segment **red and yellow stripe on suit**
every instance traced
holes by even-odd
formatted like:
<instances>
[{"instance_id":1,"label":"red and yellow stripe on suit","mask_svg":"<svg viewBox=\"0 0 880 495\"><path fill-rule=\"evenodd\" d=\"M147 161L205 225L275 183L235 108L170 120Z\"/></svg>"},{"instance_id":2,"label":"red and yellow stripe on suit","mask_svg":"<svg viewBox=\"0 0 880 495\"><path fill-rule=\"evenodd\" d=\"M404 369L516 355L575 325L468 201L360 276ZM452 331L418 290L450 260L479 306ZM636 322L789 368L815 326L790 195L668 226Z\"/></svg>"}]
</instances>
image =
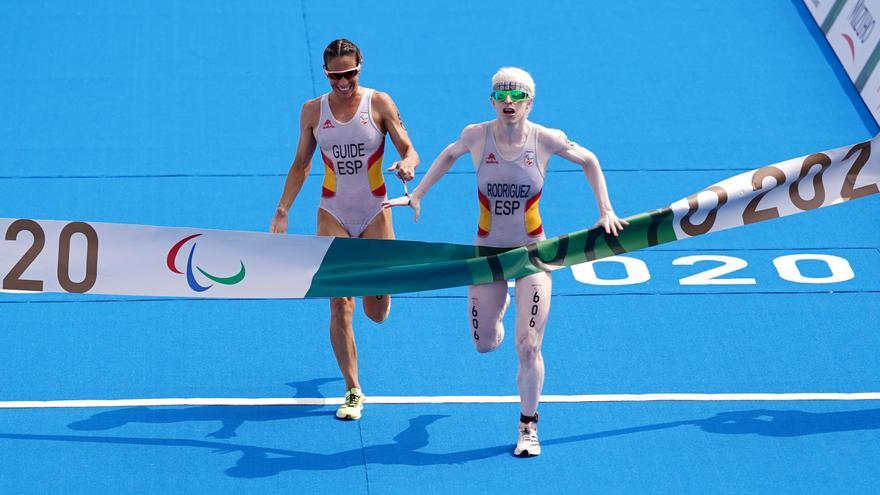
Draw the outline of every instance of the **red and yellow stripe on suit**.
<instances>
[{"instance_id":1,"label":"red and yellow stripe on suit","mask_svg":"<svg viewBox=\"0 0 880 495\"><path fill-rule=\"evenodd\" d=\"M334 170L332 161L322 150L321 154L324 166L324 177L322 187L322 197L327 198L335 196L336 192L336 174Z\"/></svg>"},{"instance_id":2,"label":"red and yellow stripe on suit","mask_svg":"<svg viewBox=\"0 0 880 495\"><path fill-rule=\"evenodd\" d=\"M483 237L488 236L491 228L491 204L488 198L478 189L478 196L480 212L478 223L478 236Z\"/></svg>"},{"instance_id":3,"label":"red and yellow stripe on suit","mask_svg":"<svg viewBox=\"0 0 880 495\"><path fill-rule=\"evenodd\" d=\"M368 177L371 191L374 196L383 197L386 195L386 190L382 166L385 142L383 140L380 146L368 159Z\"/></svg>"},{"instance_id":4,"label":"red and yellow stripe on suit","mask_svg":"<svg viewBox=\"0 0 880 495\"><path fill-rule=\"evenodd\" d=\"M531 198L526 202L524 216L525 214L525 220L526 230L529 236L537 236L543 233L543 228L539 210L539 203L541 195L541 190L539 190L537 194Z\"/></svg>"}]
</instances>

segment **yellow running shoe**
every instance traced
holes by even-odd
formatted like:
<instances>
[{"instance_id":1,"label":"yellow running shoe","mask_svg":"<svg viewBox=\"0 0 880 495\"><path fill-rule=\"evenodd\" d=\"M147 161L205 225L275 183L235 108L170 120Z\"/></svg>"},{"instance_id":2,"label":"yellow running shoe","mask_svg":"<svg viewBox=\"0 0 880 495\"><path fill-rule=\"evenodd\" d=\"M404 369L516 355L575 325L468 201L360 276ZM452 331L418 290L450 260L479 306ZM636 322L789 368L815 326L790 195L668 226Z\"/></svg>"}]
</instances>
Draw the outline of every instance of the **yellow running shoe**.
<instances>
[{"instance_id":1,"label":"yellow running shoe","mask_svg":"<svg viewBox=\"0 0 880 495\"><path fill-rule=\"evenodd\" d=\"M345 420L355 420L360 419L365 397L359 388L353 388L346 392L343 404L339 408L336 412L336 417Z\"/></svg>"}]
</instances>

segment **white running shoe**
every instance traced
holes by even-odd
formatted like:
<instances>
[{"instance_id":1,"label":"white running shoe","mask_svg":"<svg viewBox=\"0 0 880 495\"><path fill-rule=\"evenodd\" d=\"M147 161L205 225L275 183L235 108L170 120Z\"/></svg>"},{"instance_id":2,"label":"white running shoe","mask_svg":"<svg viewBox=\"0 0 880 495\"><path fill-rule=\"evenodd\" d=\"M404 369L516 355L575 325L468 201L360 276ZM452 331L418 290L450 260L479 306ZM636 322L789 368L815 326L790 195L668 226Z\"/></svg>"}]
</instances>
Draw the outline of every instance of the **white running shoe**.
<instances>
[{"instance_id":1,"label":"white running shoe","mask_svg":"<svg viewBox=\"0 0 880 495\"><path fill-rule=\"evenodd\" d=\"M359 388L353 388L346 392L343 404L338 409L336 412L336 417L340 419L353 420L360 419L365 399L365 397Z\"/></svg>"},{"instance_id":2,"label":"white running shoe","mask_svg":"<svg viewBox=\"0 0 880 495\"><path fill-rule=\"evenodd\" d=\"M519 435L514 454L520 457L528 457L541 455L541 448L538 440L537 431L537 424L535 421L530 423L520 423L519 428Z\"/></svg>"}]
</instances>

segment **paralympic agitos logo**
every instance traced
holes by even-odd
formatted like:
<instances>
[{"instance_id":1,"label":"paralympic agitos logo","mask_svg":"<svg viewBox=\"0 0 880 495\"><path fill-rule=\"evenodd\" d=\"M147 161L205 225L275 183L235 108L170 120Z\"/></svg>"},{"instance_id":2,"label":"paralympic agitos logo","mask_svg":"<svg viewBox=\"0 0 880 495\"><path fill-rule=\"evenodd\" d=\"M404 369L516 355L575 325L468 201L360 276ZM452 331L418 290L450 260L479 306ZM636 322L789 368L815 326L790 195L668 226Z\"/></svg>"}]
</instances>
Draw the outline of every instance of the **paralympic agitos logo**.
<instances>
[{"instance_id":1,"label":"paralympic agitos logo","mask_svg":"<svg viewBox=\"0 0 880 495\"><path fill-rule=\"evenodd\" d=\"M193 242L188 255L185 274L189 287L194 291L199 292L203 292L211 288L214 284L203 286L197 281L193 270L194 265L193 260L197 243ZM240 259L240 269L238 273L229 277L220 277L211 274L198 266L194 266L203 276L216 283L224 285L236 285L244 279L246 271L243 263ZM195 234L184 238L179 241L169 250L166 261L168 269L177 274L183 275L185 273L179 270L176 265L176 259L179 252L186 243L191 240L203 234Z\"/></svg>"}]
</instances>

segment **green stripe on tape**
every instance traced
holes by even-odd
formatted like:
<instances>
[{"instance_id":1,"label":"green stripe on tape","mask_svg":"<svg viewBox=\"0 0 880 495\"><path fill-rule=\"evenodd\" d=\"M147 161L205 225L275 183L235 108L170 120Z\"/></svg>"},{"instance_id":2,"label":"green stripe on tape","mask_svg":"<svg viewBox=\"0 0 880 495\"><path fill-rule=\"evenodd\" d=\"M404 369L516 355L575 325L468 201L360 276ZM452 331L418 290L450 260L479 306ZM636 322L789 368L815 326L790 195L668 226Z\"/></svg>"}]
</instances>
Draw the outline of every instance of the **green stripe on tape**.
<instances>
[{"instance_id":1,"label":"green stripe on tape","mask_svg":"<svg viewBox=\"0 0 880 495\"><path fill-rule=\"evenodd\" d=\"M334 240L315 276L306 297L338 297L413 292L447 287L482 284L522 277L555 267L566 266L624 253L675 240L671 211L667 208L634 216L627 219L630 223L617 237L605 233L603 227L595 227L516 248L477 247L451 244L338 238Z\"/></svg>"},{"instance_id":2,"label":"green stripe on tape","mask_svg":"<svg viewBox=\"0 0 880 495\"><path fill-rule=\"evenodd\" d=\"M868 80L874 71L880 59L880 44L876 45L869 58L855 82L855 86L860 93L863 90Z\"/></svg>"},{"instance_id":3,"label":"green stripe on tape","mask_svg":"<svg viewBox=\"0 0 880 495\"><path fill-rule=\"evenodd\" d=\"M433 288L473 284L474 277L468 266L468 260L478 257L474 246L406 241L394 241L370 239L335 238L313 279L306 297L338 297L364 295L380 295L392 292L412 292Z\"/></svg>"},{"instance_id":4,"label":"green stripe on tape","mask_svg":"<svg viewBox=\"0 0 880 495\"><path fill-rule=\"evenodd\" d=\"M835 4L834 4L829 13L821 25L821 29L823 33L827 36L828 33L836 20L839 16L845 5L848 0L836 0Z\"/></svg>"}]
</instances>

